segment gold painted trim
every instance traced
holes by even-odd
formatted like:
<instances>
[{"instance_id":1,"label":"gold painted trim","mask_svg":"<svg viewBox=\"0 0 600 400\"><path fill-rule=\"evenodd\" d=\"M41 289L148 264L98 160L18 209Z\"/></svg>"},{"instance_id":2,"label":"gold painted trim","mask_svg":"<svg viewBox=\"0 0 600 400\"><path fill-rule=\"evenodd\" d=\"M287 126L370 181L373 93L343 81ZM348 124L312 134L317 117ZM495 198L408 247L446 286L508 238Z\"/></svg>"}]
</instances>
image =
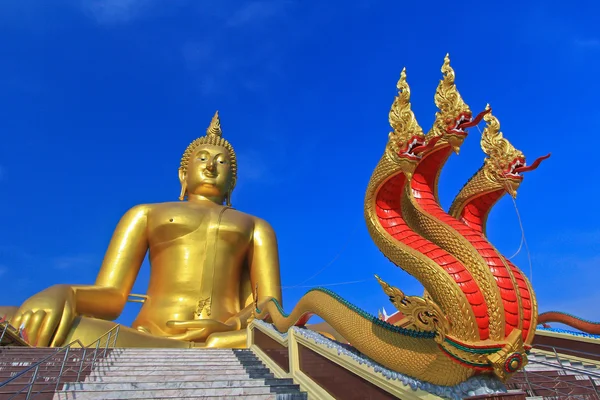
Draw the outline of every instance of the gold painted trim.
<instances>
[{"instance_id":1,"label":"gold painted trim","mask_svg":"<svg viewBox=\"0 0 600 400\"><path fill-rule=\"evenodd\" d=\"M258 346L254 344L254 329L258 329L265 334L283 346L288 348L288 343L275 335L271 332L268 332L265 330L252 323L247 327L248 333L248 338L247 345L250 350L254 352L257 357L270 369L277 378L291 378L292 374L287 372L280 367L277 363L265 354Z\"/></svg>"},{"instance_id":2,"label":"gold painted trim","mask_svg":"<svg viewBox=\"0 0 600 400\"><path fill-rule=\"evenodd\" d=\"M301 390L307 393L310 400L336 400L333 396L300 370L298 343L302 345L367 381L396 397L408 400L427 399L438 399L438 397L423 390L414 391L400 381L389 380L374 371L372 367L360 364L351 357L344 355L338 355L337 350L331 349L321 345L303 336L292 329L288 331L287 339L283 339L270 329L266 329L252 321L248 326L248 346L267 367L279 378L291 378L299 385ZM281 345L288 347L289 363L289 373L287 373L254 344L254 329L258 329Z\"/></svg>"},{"instance_id":3,"label":"gold painted trim","mask_svg":"<svg viewBox=\"0 0 600 400\"><path fill-rule=\"evenodd\" d=\"M338 355L337 350L331 349L320 345L292 331L287 334L295 339L296 342L301 344L320 355L337 364L358 376L368 381L378 387L399 398L408 400L417 399L438 399L439 397L422 390L413 390L399 381L388 380L380 374L376 373L373 368L360 364L350 357L345 355Z\"/></svg>"},{"instance_id":4,"label":"gold painted trim","mask_svg":"<svg viewBox=\"0 0 600 400\"><path fill-rule=\"evenodd\" d=\"M336 398L330 395L326 390L321 387L309 377L301 371L297 370L293 376L294 382L298 384L303 392L307 392L309 400L336 400Z\"/></svg>"},{"instance_id":5,"label":"gold painted trim","mask_svg":"<svg viewBox=\"0 0 600 400\"><path fill-rule=\"evenodd\" d=\"M269 368L276 378L290 378L291 374L287 373L261 350L257 345L250 346L250 350L254 352L254 353L260 360L262 362Z\"/></svg>"},{"instance_id":6,"label":"gold painted trim","mask_svg":"<svg viewBox=\"0 0 600 400\"><path fill-rule=\"evenodd\" d=\"M262 327L252 322L248 327L249 331L251 329L257 329L268 336L275 341L285 347L288 347L288 341L284 339L283 339L276 333L269 329L265 329ZM254 338L254 332L250 332L252 336L252 341ZM248 343L253 345L253 340L252 343Z\"/></svg>"}]
</instances>

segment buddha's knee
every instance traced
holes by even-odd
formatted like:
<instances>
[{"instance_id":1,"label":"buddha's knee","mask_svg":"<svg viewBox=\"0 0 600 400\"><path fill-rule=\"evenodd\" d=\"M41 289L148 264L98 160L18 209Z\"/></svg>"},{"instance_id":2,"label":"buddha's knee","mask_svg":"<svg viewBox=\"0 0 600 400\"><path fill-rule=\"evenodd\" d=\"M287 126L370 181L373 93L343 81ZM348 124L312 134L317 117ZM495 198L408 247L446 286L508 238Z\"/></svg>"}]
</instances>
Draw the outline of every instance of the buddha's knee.
<instances>
[{"instance_id":1,"label":"buddha's knee","mask_svg":"<svg viewBox=\"0 0 600 400\"><path fill-rule=\"evenodd\" d=\"M196 347L219 348L227 348L242 349L247 348L247 332L244 328L244 330L229 332L215 333L211 334L203 344L197 344Z\"/></svg>"},{"instance_id":2,"label":"buddha's knee","mask_svg":"<svg viewBox=\"0 0 600 400\"><path fill-rule=\"evenodd\" d=\"M85 345L96 344L97 341L99 346L131 348L190 348L192 343L152 335L137 329L119 325L111 321L85 317L77 317L65 344L77 339Z\"/></svg>"}]
</instances>

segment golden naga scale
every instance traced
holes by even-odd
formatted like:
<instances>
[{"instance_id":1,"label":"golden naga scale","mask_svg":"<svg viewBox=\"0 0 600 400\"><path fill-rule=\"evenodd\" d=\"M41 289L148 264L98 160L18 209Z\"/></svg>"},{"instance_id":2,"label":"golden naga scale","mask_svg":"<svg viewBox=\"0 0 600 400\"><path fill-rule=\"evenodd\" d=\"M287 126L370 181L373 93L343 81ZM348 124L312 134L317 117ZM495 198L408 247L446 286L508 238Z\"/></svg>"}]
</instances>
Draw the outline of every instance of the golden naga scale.
<instances>
[{"instance_id":1,"label":"golden naga scale","mask_svg":"<svg viewBox=\"0 0 600 400\"><path fill-rule=\"evenodd\" d=\"M537 322L537 305L534 292L524 273L499 252L485 237L486 217L493 206L505 193L515 196L524 172L536 169L545 156L527 167L524 156L504 138L489 106L475 118L456 88L454 72L446 55L442 69L443 76L435 95L436 119L430 133L424 134L411 109L410 92L404 69L397 85L398 92L388 113L391 129L383 154L370 179L365 198L365 220L373 241L388 259L418 279L425 288L424 296L409 296L376 276L386 295L405 317L397 327L366 313L326 289L315 288L302 297L289 315L283 312L276 235L266 221L231 208L230 200L237 178L236 152L223 137L218 114L214 116L206 134L192 142L184 152L179 170L181 186L180 202L138 205L127 212L117 226L94 286L56 285L28 299L19 307L3 307L0 312L8 315L12 325L25 328L29 341L40 346L57 346L75 339L90 343L114 326L129 296L144 257L149 251L151 267L149 287L140 312L131 328L121 328L116 345L122 347L246 347L246 326L254 319L270 319L278 331L285 332L295 325L303 325L311 315L319 315L361 353L391 370L437 385L456 385L477 374L490 374L504 380L526 365ZM440 205L437 194L440 171L453 152L458 153L469 129L484 119L487 124L480 143L487 157L482 168L464 185L447 214Z\"/></svg>"}]
</instances>

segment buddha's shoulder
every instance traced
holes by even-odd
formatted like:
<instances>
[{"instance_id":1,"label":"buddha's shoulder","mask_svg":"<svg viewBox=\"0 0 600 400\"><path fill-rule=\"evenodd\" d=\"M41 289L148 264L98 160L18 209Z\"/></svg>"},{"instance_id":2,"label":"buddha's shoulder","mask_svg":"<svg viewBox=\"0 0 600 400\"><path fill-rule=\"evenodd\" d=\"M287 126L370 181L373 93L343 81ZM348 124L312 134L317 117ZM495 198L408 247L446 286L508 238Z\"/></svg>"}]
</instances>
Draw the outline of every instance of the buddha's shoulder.
<instances>
[{"instance_id":1,"label":"buddha's shoulder","mask_svg":"<svg viewBox=\"0 0 600 400\"><path fill-rule=\"evenodd\" d=\"M269 223L263 219L254 215L244 212L234 208L227 209L227 213L235 217L250 221L253 225L261 227L270 228Z\"/></svg>"},{"instance_id":2,"label":"buddha's shoulder","mask_svg":"<svg viewBox=\"0 0 600 400\"><path fill-rule=\"evenodd\" d=\"M180 208L184 208L186 207L185 203L181 202L161 202L159 203L148 203L136 205L132 207L128 210L128 213L148 213L156 211L159 211L167 209Z\"/></svg>"},{"instance_id":3,"label":"buddha's shoulder","mask_svg":"<svg viewBox=\"0 0 600 400\"><path fill-rule=\"evenodd\" d=\"M275 237L275 232L273 228L269 222L257 216L244 213L240 212L242 214L249 220L252 225L254 233L264 235L267 237Z\"/></svg>"},{"instance_id":4,"label":"buddha's shoulder","mask_svg":"<svg viewBox=\"0 0 600 400\"><path fill-rule=\"evenodd\" d=\"M127 213L138 214L142 214L150 215L161 214L165 212L169 213L174 212L184 212L187 210L193 210L197 207L191 206L188 202L175 201L171 202L150 203L137 205L131 208ZM258 228L268 230L272 229L269 223L265 220L261 218L234 208L227 208L227 213L228 217L246 221Z\"/></svg>"}]
</instances>

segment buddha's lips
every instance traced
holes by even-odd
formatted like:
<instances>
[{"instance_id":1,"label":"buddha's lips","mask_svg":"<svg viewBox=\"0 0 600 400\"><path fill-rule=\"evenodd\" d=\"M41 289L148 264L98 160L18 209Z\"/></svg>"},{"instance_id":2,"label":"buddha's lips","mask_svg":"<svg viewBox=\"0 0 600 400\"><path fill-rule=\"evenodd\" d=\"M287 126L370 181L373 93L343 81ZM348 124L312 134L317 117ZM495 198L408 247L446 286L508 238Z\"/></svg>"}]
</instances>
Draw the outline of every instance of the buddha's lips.
<instances>
[{"instance_id":1,"label":"buddha's lips","mask_svg":"<svg viewBox=\"0 0 600 400\"><path fill-rule=\"evenodd\" d=\"M475 118L460 124L457 128L460 129L465 129L470 128L479 124L483 118L487 113L491 112L491 108L489 108L479 113Z\"/></svg>"},{"instance_id":2,"label":"buddha's lips","mask_svg":"<svg viewBox=\"0 0 600 400\"><path fill-rule=\"evenodd\" d=\"M525 166L519 167L514 170L514 172L518 173L522 173L532 171L539 167L539 166L543 160L548 159L551 155L551 153L547 154L538 158L529 166Z\"/></svg>"},{"instance_id":3,"label":"buddha's lips","mask_svg":"<svg viewBox=\"0 0 600 400\"><path fill-rule=\"evenodd\" d=\"M425 144L414 148L413 151L414 154L419 154L424 152L433 148L437 142L441 139L441 136L436 136L431 139Z\"/></svg>"}]
</instances>

